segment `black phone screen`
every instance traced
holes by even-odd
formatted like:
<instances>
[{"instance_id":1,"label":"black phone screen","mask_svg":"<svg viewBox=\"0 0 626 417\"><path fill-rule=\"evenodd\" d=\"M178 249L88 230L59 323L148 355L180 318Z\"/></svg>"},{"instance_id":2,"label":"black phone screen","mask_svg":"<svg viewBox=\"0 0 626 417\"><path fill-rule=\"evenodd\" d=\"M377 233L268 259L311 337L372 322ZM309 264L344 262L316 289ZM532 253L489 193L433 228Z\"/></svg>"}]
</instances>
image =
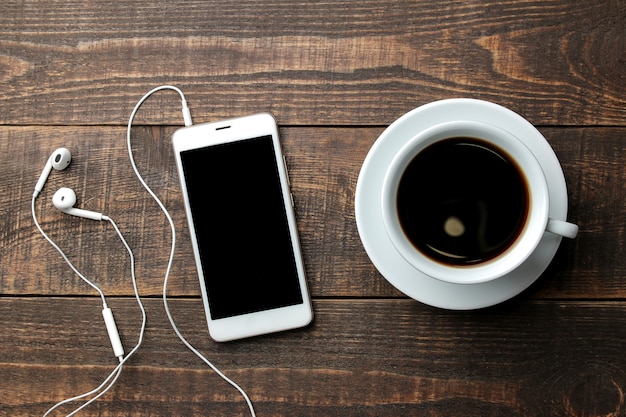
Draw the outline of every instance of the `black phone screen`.
<instances>
[{"instance_id":1,"label":"black phone screen","mask_svg":"<svg viewBox=\"0 0 626 417\"><path fill-rule=\"evenodd\" d=\"M272 137L270 135L185 151L180 154L206 289L211 317L217 319L294 305L303 303L294 254Z\"/></svg>"}]
</instances>

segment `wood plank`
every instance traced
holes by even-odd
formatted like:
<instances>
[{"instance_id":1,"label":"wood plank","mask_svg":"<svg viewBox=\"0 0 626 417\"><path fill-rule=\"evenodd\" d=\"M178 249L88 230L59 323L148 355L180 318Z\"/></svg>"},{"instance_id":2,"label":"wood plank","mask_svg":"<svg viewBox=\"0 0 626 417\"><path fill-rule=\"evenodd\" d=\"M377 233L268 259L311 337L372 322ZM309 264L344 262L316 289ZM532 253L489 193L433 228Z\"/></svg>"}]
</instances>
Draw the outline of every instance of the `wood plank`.
<instances>
[{"instance_id":1,"label":"wood plank","mask_svg":"<svg viewBox=\"0 0 626 417\"><path fill-rule=\"evenodd\" d=\"M221 345L208 340L199 299L172 299L173 312L184 335L249 393L260 415L344 416L349 415L393 416L398 414L491 416L512 415L619 415L623 403L621 394L626 389L625 360L621 346L626 336L626 305L622 302L523 302L475 313L449 312L426 307L409 300L319 300L315 302L316 322L306 329ZM0 415L41 415L53 402L95 386L114 365L99 314L98 299L2 297L0 309L5 325L0 328L0 391L4 393ZM145 300L150 319L145 343L110 394L80 415L206 415L245 414L245 406L240 396L196 358L174 336L167 323L159 300ZM110 299L124 342L135 339L138 325L133 299Z\"/></svg>"},{"instance_id":2,"label":"wood plank","mask_svg":"<svg viewBox=\"0 0 626 417\"><path fill-rule=\"evenodd\" d=\"M626 6L618 0L531 1L341 0L330 2L275 0L271 2L139 0L128 2L6 0L0 15L0 152L5 156L0 172L3 189L0 204L0 416L41 415L57 401L96 387L115 365L96 294L75 275L36 230L29 212L33 187L49 154L57 146L69 146L75 157L68 171L53 172L35 207L42 225L83 272L101 285L114 312L127 352L137 340L141 313L132 295L127 254L109 225L68 216L53 210L49 199L60 185L76 189L81 207L113 216L136 253L139 285L149 317L143 347L129 363L113 390L80 415L216 415L249 415L242 397L182 345L169 326L160 296L171 235L162 214L139 185L130 168L125 143L125 123L138 98L153 87L169 82L185 90L196 123L264 111L271 111L280 123L315 314L314 324L304 329L224 344L209 340L169 138L181 121L177 95L168 91L150 98L138 116L132 138L139 168L172 211L180 235L170 288L172 312L183 334L250 394L259 416L589 416L624 415L626 314L626 224L626 89L623 52L626 48ZM510 107L540 127L562 162L570 196L570 219L582 226L578 239L564 243L555 260L535 285L515 299L492 308L470 312L440 311L406 298L378 273L361 245L354 218L354 192L364 156L385 127L407 111L427 102L450 97L478 97Z\"/></svg>"},{"instance_id":3,"label":"wood plank","mask_svg":"<svg viewBox=\"0 0 626 417\"><path fill-rule=\"evenodd\" d=\"M566 125L624 125L626 121L626 85L623 78L623 54L614 52L626 50L626 8L616 0L552 2L520 1L445 2L430 0L406 1L317 2L281 0L268 5L261 2L222 1L177 3L175 7L168 1L138 0L124 5L116 2L46 2L32 1L4 1L0 25L0 79L3 85L0 124L123 124L137 99L156 85L175 82L187 92L194 113L219 119L259 111L272 111L284 125L387 125L411 108L440 98L473 97L498 102L524 115L535 124ZM156 98L139 119L146 123L179 123L178 107Z\"/></svg>"},{"instance_id":4,"label":"wood plank","mask_svg":"<svg viewBox=\"0 0 626 417\"><path fill-rule=\"evenodd\" d=\"M107 213L117 222L138 258L137 270L142 295L159 295L170 245L169 229L159 209L141 189L130 168L125 145L125 129L116 127L8 127L0 128L0 153L13 156L0 167L0 176L9 194L0 199L0 240L4 243L0 266L0 292L4 294L93 294L92 290L70 271L61 258L34 228L30 212L30 196L46 159L54 148L65 145L74 150L74 162L65 172L53 172L36 205L38 216L44 228L63 248L81 271L100 282L110 295L130 295L129 261L111 226L65 215L55 210L49 202L56 189L65 185L76 190L80 207ZM310 128L280 128L290 172L298 222L311 291L315 297L377 297L400 296L377 272L361 245L354 218L354 194L361 162L383 128ZM570 193L570 219L582 227L577 240L564 243L552 266L531 292L533 297L580 298L622 298L626 296L626 267L624 256L626 205L626 150L623 139L626 133L624 128L541 128L562 162ZM173 127L141 127L133 130L133 140L139 168L172 211L179 233L171 290L173 295L198 295L198 287L177 175L169 143Z\"/></svg>"}]
</instances>

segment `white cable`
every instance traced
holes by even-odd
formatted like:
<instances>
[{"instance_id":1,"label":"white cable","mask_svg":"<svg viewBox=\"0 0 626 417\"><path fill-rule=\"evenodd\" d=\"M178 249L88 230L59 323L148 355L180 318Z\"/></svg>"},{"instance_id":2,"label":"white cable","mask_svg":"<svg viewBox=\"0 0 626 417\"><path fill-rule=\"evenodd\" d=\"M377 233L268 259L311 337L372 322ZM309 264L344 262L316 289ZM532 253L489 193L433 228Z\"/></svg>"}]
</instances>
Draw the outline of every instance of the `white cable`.
<instances>
[{"instance_id":1,"label":"white cable","mask_svg":"<svg viewBox=\"0 0 626 417\"><path fill-rule=\"evenodd\" d=\"M98 395L94 397L66 416L69 417L81 410L106 393L114 384L121 373L122 369L122 362L116 366L116 367L98 387L90 391L74 397L66 399L57 403L46 412L43 417L47 417L52 411L61 406L87 397L96 393L98 393Z\"/></svg>"},{"instance_id":2,"label":"white cable","mask_svg":"<svg viewBox=\"0 0 626 417\"><path fill-rule=\"evenodd\" d=\"M127 129L127 146L131 165L138 179L142 185L155 201L163 212L168 221L171 231L172 240L169 258L164 279L163 290L162 296L165 310L170 323L174 331L181 341L197 356L204 362L225 381L238 390L245 400L251 413L252 417L256 416L253 405L246 392L238 385L224 374L184 338L177 327L171 314L167 300L167 287L174 256L176 241L176 233L174 223L167 209L158 197L146 183L138 170L133 157L131 142L131 129L133 121L137 112L143 103L153 94L158 91L165 90L172 90L178 93L181 98L183 109L183 115L185 126L190 126L192 123L190 112L187 106L186 98L181 90L174 86L164 85L155 88L146 93L136 104L129 118Z\"/></svg>"},{"instance_id":3,"label":"white cable","mask_svg":"<svg viewBox=\"0 0 626 417\"><path fill-rule=\"evenodd\" d=\"M74 415L83 409L88 406L102 396L116 383L122 371L123 363L121 362L114 370L107 379L111 379L110 383L100 392L98 394L66 416L66 417L70 417ZM106 383L107 382L102 382L101 387Z\"/></svg>"},{"instance_id":4,"label":"white cable","mask_svg":"<svg viewBox=\"0 0 626 417\"><path fill-rule=\"evenodd\" d=\"M106 300L104 295L101 289L95 284L88 279L81 273L80 273L68 258L61 248L46 234L40 225L36 216L35 207L36 196L34 194L31 201L31 211L34 223L37 228L42 235L60 254L66 263L68 264L75 274L79 276L82 280L93 288L98 292L101 298L103 304L103 308L106 308Z\"/></svg>"},{"instance_id":5,"label":"white cable","mask_svg":"<svg viewBox=\"0 0 626 417\"><path fill-rule=\"evenodd\" d=\"M129 254L131 266L131 278L136 299L142 314L142 323L138 341L135 347L125 357L119 356L120 363L116 367L98 387L88 392L82 394L59 402L46 411L44 417L48 416L51 412L62 405L82 399L97 393L98 394L66 416L70 417L86 407L105 394L116 382L122 371L123 364L127 362L141 346L144 336L147 318L145 309L139 295L135 272L135 263L134 256L130 247L124 238L116 223L109 217L103 215L103 220L108 220L112 225ZM62 250L43 230L40 225L36 216L35 207L36 196L34 195L32 199L31 206L32 217L37 228L43 236L61 255L64 260L79 277L98 292L102 300L103 308L108 308L104 294L100 288L76 269Z\"/></svg>"}]
</instances>

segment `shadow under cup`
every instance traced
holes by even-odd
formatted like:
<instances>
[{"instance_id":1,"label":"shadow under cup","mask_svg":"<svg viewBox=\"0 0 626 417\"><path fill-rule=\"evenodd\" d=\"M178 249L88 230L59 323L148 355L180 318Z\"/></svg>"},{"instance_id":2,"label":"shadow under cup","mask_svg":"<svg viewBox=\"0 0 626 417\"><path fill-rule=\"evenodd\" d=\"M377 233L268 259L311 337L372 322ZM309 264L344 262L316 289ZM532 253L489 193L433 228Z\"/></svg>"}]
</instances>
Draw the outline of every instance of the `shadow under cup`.
<instances>
[{"instance_id":1,"label":"shadow under cup","mask_svg":"<svg viewBox=\"0 0 626 417\"><path fill-rule=\"evenodd\" d=\"M382 197L383 217L388 236L400 254L417 269L434 278L453 283L476 283L488 281L503 276L517 267L529 257L539 243L548 223L549 199L547 184L539 162L520 139L493 125L478 122L460 121L440 124L420 133L406 144L393 159L384 178Z\"/></svg>"}]
</instances>

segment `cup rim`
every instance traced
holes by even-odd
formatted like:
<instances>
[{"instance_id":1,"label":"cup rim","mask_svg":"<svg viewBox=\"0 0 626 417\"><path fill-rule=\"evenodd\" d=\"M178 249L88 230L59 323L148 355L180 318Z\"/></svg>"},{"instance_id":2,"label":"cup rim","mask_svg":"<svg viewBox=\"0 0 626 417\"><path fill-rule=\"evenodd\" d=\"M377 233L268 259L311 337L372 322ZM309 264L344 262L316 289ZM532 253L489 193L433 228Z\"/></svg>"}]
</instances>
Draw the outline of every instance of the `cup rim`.
<instances>
[{"instance_id":1,"label":"cup rim","mask_svg":"<svg viewBox=\"0 0 626 417\"><path fill-rule=\"evenodd\" d=\"M549 198L547 182L542 167L532 152L520 139L509 132L494 125L482 122L460 120L437 124L416 134L396 153L386 171L382 186L382 215L385 230L394 247L407 262L422 273L442 281L457 284L476 284L494 280L507 274L519 267L535 250L542 238L548 222L549 206ZM529 204L527 219L518 237L510 247L495 258L477 264L462 266L448 265L434 260L421 252L409 241L401 227L397 217L396 200L398 187L402 174L410 162L423 150L434 143L456 137L473 137L493 144L505 151L512 160L519 166L528 186Z\"/></svg>"}]
</instances>

